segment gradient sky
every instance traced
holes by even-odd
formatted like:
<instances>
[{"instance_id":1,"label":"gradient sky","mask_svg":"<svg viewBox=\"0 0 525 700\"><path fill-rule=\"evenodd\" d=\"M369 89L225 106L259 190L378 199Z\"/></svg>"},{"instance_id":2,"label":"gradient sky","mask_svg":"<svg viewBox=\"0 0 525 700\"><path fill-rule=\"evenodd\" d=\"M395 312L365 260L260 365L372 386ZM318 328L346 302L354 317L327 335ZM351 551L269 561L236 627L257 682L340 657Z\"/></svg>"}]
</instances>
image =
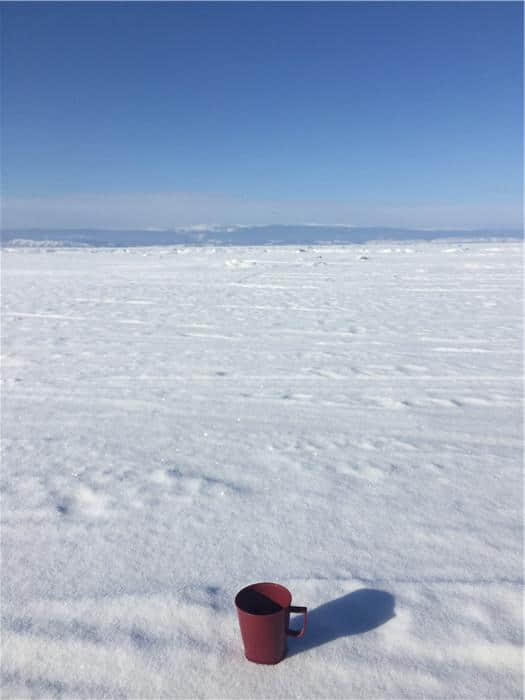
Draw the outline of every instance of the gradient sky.
<instances>
[{"instance_id":1,"label":"gradient sky","mask_svg":"<svg viewBox=\"0 0 525 700\"><path fill-rule=\"evenodd\" d=\"M199 224L324 223L442 227L520 227L522 214L523 116L523 8L520 2L176 3L38 3L2 3L2 119L4 226L163 227Z\"/></svg>"}]
</instances>

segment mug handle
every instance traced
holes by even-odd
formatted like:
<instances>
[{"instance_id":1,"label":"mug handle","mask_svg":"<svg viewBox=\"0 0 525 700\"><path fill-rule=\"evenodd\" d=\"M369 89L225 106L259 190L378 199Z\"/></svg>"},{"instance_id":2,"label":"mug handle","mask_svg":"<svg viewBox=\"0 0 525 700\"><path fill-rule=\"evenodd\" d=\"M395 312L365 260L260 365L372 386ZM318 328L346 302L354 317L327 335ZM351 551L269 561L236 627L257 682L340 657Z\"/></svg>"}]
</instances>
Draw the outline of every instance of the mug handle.
<instances>
[{"instance_id":1,"label":"mug handle","mask_svg":"<svg viewBox=\"0 0 525 700\"><path fill-rule=\"evenodd\" d=\"M302 628L298 630L287 629L287 635L299 638L303 636L306 628L307 622L307 608L302 606L289 606L290 613L300 613L304 615L304 620Z\"/></svg>"}]
</instances>

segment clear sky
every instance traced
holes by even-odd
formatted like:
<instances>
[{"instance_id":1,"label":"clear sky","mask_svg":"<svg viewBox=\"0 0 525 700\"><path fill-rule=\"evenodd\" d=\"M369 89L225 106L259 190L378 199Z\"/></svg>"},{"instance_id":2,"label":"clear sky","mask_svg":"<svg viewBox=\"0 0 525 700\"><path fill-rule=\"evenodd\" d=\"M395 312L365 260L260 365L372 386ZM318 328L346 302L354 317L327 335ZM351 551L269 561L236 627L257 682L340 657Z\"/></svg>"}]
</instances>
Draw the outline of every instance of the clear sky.
<instances>
[{"instance_id":1,"label":"clear sky","mask_svg":"<svg viewBox=\"0 0 525 700\"><path fill-rule=\"evenodd\" d=\"M2 119L4 226L163 227L204 224L308 223L444 227L520 227L521 217L523 149L523 5L518 2L133 3L38 3L2 3Z\"/></svg>"}]
</instances>

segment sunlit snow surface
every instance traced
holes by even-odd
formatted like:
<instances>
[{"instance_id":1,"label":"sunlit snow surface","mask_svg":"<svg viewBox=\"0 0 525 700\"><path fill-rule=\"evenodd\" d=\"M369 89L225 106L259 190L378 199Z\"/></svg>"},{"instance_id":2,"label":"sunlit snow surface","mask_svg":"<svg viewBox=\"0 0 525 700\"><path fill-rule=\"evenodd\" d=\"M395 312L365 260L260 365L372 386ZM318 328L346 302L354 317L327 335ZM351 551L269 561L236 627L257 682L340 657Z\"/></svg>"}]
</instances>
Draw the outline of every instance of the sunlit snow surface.
<instances>
[{"instance_id":1,"label":"sunlit snow surface","mask_svg":"<svg viewBox=\"0 0 525 700\"><path fill-rule=\"evenodd\" d=\"M362 246L252 248L16 249L3 251L3 422L2 533L3 697L124 698L516 698L521 696L522 491L521 478L521 246L517 242L389 244ZM309 606L310 620L305 639L290 640L288 657L276 667L260 667L244 660L232 597L244 585L261 580L278 581L291 589L295 604Z\"/></svg>"}]
</instances>

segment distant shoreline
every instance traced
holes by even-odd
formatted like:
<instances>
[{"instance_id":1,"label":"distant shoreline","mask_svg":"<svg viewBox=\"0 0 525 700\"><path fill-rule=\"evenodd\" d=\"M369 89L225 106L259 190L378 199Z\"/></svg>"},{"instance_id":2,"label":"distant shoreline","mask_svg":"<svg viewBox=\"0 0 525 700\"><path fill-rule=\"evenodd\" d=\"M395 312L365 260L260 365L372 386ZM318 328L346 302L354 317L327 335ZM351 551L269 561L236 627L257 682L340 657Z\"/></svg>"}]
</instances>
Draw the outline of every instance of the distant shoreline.
<instances>
[{"instance_id":1,"label":"distant shoreline","mask_svg":"<svg viewBox=\"0 0 525 700\"><path fill-rule=\"evenodd\" d=\"M438 241L452 240L465 242L499 240L523 240L523 232L518 230L472 230L448 229L444 230L408 229L382 227L300 226L269 225L265 226L211 227L209 229L158 231L136 229L124 230L94 229L7 229L1 232L0 238L2 247L130 247L183 245L188 246L272 246L295 245L335 245L364 244L383 241L393 242Z\"/></svg>"}]
</instances>

